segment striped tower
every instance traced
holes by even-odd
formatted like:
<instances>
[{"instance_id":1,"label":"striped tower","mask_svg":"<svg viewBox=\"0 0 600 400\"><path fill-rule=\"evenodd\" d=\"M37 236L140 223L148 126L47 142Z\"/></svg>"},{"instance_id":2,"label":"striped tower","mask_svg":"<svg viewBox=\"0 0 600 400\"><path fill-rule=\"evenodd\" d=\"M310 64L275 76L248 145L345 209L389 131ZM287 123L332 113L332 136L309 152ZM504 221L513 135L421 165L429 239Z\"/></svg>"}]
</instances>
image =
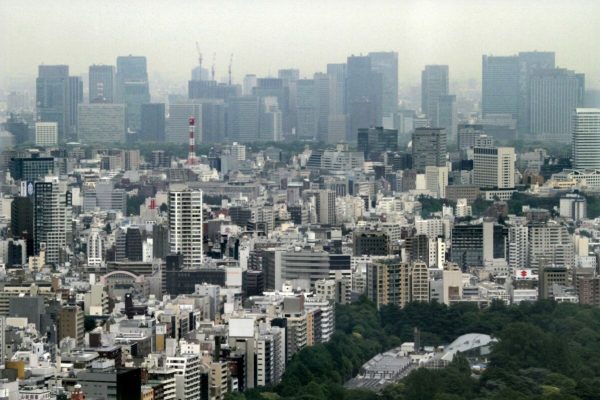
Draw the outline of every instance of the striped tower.
<instances>
[{"instance_id":1,"label":"striped tower","mask_svg":"<svg viewBox=\"0 0 600 400\"><path fill-rule=\"evenodd\" d=\"M187 161L189 165L192 165L196 163L195 144L195 118L191 116L188 120L189 126L189 146L188 159Z\"/></svg>"}]
</instances>

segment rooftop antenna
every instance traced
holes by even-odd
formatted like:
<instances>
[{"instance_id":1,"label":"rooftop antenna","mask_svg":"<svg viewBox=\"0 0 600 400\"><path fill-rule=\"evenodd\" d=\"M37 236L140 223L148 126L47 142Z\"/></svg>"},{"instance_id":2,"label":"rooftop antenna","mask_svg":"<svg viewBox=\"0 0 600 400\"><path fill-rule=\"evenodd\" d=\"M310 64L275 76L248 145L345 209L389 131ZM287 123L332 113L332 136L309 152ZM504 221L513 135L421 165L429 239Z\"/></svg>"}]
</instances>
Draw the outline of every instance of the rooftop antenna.
<instances>
[{"instance_id":1,"label":"rooftop antenna","mask_svg":"<svg viewBox=\"0 0 600 400\"><path fill-rule=\"evenodd\" d=\"M214 81L215 79L215 67L216 53L213 53L213 61L211 69L212 80Z\"/></svg>"},{"instance_id":2,"label":"rooftop antenna","mask_svg":"<svg viewBox=\"0 0 600 400\"><path fill-rule=\"evenodd\" d=\"M196 40L196 47L198 55L198 64L200 68L202 67L203 57L203 56L200 49L199 43Z\"/></svg>"},{"instance_id":3,"label":"rooftop antenna","mask_svg":"<svg viewBox=\"0 0 600 400\"><path fill-rule=\"evenodd\" d=\"M230 60L228 68L228 83L230 87L232 83L231 74L232 76L232 68L233 56L233 52L230 56Z\"/></svg>"}]
</instances>

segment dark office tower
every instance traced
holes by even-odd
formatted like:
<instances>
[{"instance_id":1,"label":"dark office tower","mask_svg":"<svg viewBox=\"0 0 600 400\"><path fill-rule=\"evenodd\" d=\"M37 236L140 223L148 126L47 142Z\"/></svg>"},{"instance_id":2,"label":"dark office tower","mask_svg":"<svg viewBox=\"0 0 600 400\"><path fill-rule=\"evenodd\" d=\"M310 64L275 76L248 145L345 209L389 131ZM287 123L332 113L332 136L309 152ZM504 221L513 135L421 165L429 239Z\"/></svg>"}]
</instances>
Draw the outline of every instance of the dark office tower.
<instances>
[{"instance_id":1,"label":"dark office tower","mask_svg":"<svg viewBox=\"0 0 600 400\"><path fill-rule=\"evenodd\" d=\"M364 154L365 160L372 161L379 161L386 151L398 151L398 130L383 129L381 126L376 128L362 128L358 130L357 147L358 151L362 151Z\"/></svg>"},{"instance_id":2,"label":"dark office tower","mask_svg":"<svg viewBox=\"0 0 600 400\"><path fill-rule=\"evenodd\" d=\"M520 65L518 56L488 56L484 55L482 58L482 114L484 118L490 115L495 115L500 114L509 115L516 120L518 115L519 103L519 86L520 82L519 75Z\"/></svg>"},{"instance_id":3,"label":"dark office tower","mask_svg":"<svg viewBox=\"0 0 600 400\"><path fill-rule=\"evenodd\" d=\"M127 229L127 232L125 237L126 241L126 247L125 251L127 259L131 261L143 261L143 249L142 238L140 230L138 227L132 226Z\"/></svg>"},{"instance_id":4,"label":"dark office tower","mask_svg":"<svg viewBox=\"0 0 600 400\"><path fill-rule=\"evenodd\" d=\"M316 95L317 125L317 137L319 141L327 142L328 136L328 124L330 108L330 83L328 75L323 73L315 73L313 78L314 82Z\"/></svg>"},{"instance_id":5,"label":"dark office tower","mask_svg":"<svg viewBox=\"0 0 600 400\"><path fill-rule=\"evenodd\" d=\"M318 98L316 93L314 80L304 79L296 81L296 134L298 139L315 139L317 136L318 125L317 104Z\"/></svg>"},{"instance_id":6,"label":"dark office tower","mask_svg":"<svg viewBox=\"0 0 600 400\"><path fill-rule=\"evenodd\" d=\"M416 169L418 173L424 173L427 166L436 166L441 167L446 165L447 141L445 130L441 128L416 128L412 136L413 169Z\"/></svg>"},{"instance_id":7,"label":"dark office tower","mask_svg":"<svg viewBox=\"0 0 600 400\"><path fill-rule=\"evenodd\" d=\"M357 137L358 128L368 128L374 126L381 126L382 116L382 94L383 90L382 75L371 70L371 59L366 56L352 56L347 58L346 101L347 112L349 115L349 131L347 137L348 141L355 142Z\"/></svg>"},{"instance_id":8,"label":"dark office tower","mask_svg":"<svg viewBox=\"0 0 600 400\"><path fill-rule=\"evenodd\" d=\"M141 105L141 126L139 138L140 141L149 142L164 142L165 136L165 103L149 103Z\"/></svg>"},{"instance_id":9,"label":"dark office tower","mask_svg":"<svg viewBox=\"0 0 600 400\"><path fill-rule=\"evenodd\" d=\"M34 217L34 251L37 255L45 245L46 261L49 263L58 263L64 260L62 256L72 240L71 211L72 199L70 190L68 191L65 182L60 182L55 178L47 178L42 182L36 182L34 185L34 199L33 203Z\"/></svg>"},{"instance_id":10,"label":"dark office tower","mask_svg":"<svg viewBox=\"0 0 600 400\"><path fill-rule=\"evenodd\" d=\"M247 96L230 99L227 112L227 125L228 137L229 141L248 142L256 141L259 137L259 101L258 97L252 96Z\"/></svg>"},{"instance_id":11,"label":"dark office tower","mask_svg":"<svg viewBox=\"0 0 600 400\"><path fill-rule=\"evenodd\" d=\"M115 66L106 65L93 65L89 67L89 103L114 103L116 93Z\"/></svg>"},{"instance_id":12,"label":"dark office tower","mask_svg":"<svg viewBox=\"0 0 600 400\"><path fill-rule=\"evenodd\" d=\"M127 105L127 124L128 128L135 131L139 131L141 124L141 105L150 102L149 85L147 71L146 57L140 56L133 56L122 56L117 58L117 97L119 101Z\"/></svg>"},{"instance_id":13,"label":"dark office tower","mask_svg":"<svg viewBox=\"0 0 600 400\"><path fill-rule=\"evenodd\" d=\"M373 71L381 74L383 84L382 111L384 115L389 115L395 113L398 108L398 53L394 52L371 52L368 55L371 60L371 67Z\"/></svg>"},{"instance_id":14,"label":"dark office tower","mask_svg":"<svg viewBox=\"0 0 600 400\"><path fill-rule=\"evenodd\" d=\"M153 243L153 257L163 259L169 254L170 250L170 245L168 239L168 226L162 225L154 224L152 233Z\"/></svg>"},{"instance_id":15,"label":"dark office tower","mask_svg":"<svg viewBox=\"0 0 600 400\"><path fill-rule=\"evenodd\" d=\"M529 132L533 135L541 135L564 141L571 141L571 118L575 109L582 106L582 96L584 80L582 75L565 69L540 69L532 72L529 78L529 97L530 104L528 108L529 116Z\"/></svg>"},{"instance_id":16,"label":"dark office tower","mask_svg":"<svg viewBox=\"0 0 600 400\"><path fill-rule=\"evenodd\" d=\"M538 70L555 68L555 52L535 52L521 52L518 54L519 62L519 91L517 123L517 130L522 133L531 133L531 109L531 100L529 99L531 75Z\"/></svg>"},{"instance_id":17,"label":"dark office tower","mask_svg":"<svg viewBox=\"0 0 600 400\"><path fill-rule=\"evenodd\" d=\"M422 112L426 114L432 127L440 127L438 119L438 109L441 96L447 96L449 91L449 69L447 65L427 65L422 72L422 80L421 84L422 96L421 101Z\"/></svg>"},{"instance_id":18,"label":"dark office tower","mask_svg":"<svg viewBox=\"0 0 600 400\"><path fill-rule=\"evenodd\" d=\"M347 122L345 102L345 94L347 71L346 64L327 64L327 74L329 82L329 111L327 131L327 143L338 143L346 140L347 128Z\"/></svg>"},{"instance_id":19,"label":"dark office tower","mask_svg":"<svg viewBox=\"0 0 600 400\"><path fill-rule=\"evenodd\" d=\"M29 181L34 181L53 173L55 169L55 162L53 157L32 157L28 158L12 158L9 165L11 176L14 180Z\"/></svg>"},{"instance_id":20,"label":"dark office tower","mask_svg":"<svg viewBox=\"0 0 600 400\"><path fill-rule=\"evenodd\" d=\"M445 128L446 136L453 141L457 138L457 127L458 121L456 101L456 95L444 95L439 97L436 119L436 127Z\"/></svg>"},{"instance_id":21,"label":"dark office tower","mask_svg":"<svg viewBox=\"0 0 600 400\"><path fill-rule=\"evenodd\" d=\"M83 83L80 77L70 76L67 82L67 106L66 115L67 127L65 140L77 140L78 109L79 104L83 103Z\"/></svg>"},{"instance_id":22,"label":"dark office tower","mask_svg":"<svg viewBox=\"0 0 600 400\"><path fill-rule=\"evenodd\" d=\"M225 120L225 106L223 100L212 100L210 101L202 101L201 108L201 125L202 143L218 143L224 141L226 131Z\"/></svg>"},{"instance_id":23,"label":"dark office tower","mask_svg":"<svg viewBox=\"0 0 600 400\"><path fill-rule=\"evenodd\" d=\"M66 65L40 65L38 68L38 77L36 80L36 101L37 119L41 122L56 122L58 125L58 130L59 140L63 140L66 136L68 123L67 116L69 89L69 67Z\"/></svg>"},{"instance_id":24,"label":"dark office tower","mask_svg":"<svg viewBox=\"0 0 600 400\"><path fill-rule=\"evenodd\" d=\"M14 238L22 238L26 240L27 248L27 256L33 256L33 204L30 198L26 197L15 197L11 204L11 233Z\"/></svg>"}]
</instances>

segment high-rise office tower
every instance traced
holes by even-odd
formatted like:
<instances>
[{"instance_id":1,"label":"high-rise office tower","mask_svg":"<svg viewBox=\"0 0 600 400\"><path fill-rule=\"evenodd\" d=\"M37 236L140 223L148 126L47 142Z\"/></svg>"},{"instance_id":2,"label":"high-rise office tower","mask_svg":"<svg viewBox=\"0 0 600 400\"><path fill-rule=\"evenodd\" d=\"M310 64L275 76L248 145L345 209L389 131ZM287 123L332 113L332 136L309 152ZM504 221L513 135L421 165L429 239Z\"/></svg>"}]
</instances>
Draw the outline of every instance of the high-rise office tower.
<instances>
[{"instance_id":1,"label":"high-rise office tower","mask_svg":"<svg viewBox=\"0 0 600 400\"><path fill-rule=\"evenodd\" d=\"M200 267L203 259L203 233L202 229L203 219L202 191L197 190L193 190L182 184L174 184L170 186L169 197L169 233L171 254L181 253L183 256L183 265L186 267Z\"/></svg>"},{"instance_id":2,"label":"high-rise office tower","mask_svg":"<svg viewBox=\"0 0 600 400\"><path fill-rule=\"evenodd\" d=\"M58 126L59 139L61 140L66 137L68 122L67 117L68 103L69 67L66 65L40 65L38 68L38 77L36 80L36 107L38 120L42 122L56 122Z\"/></svg>"},{"instance_id":3,"label":"high-rise office tower","mask_svg":"<svg viewBox=\"0 0 600 400\"><path fill-rule=\"evenodd\" d=\"M571 117L575 109L582 106L583 100L581 94L585 91L582 87L584 80L582 75L565 69L541 69L531 73L529 83L529 125L531 134L549 136L568 141L570 140L571 122Z\"/></svg>"},{"instance_id":4,"label":"high-rise office tower","mask_svg":"<svg viewBox=\"0 0 600 400\"><path fill-rule=\"evenodd\" d=\"M105 103L114 103L116 93L115 67L110 65L91 65L89 68L89 102L94 103L98 102Z\"/></svg>"},{"instance_id":5,"label":"high-rise office tower","mask_svg":"<svg viewBox=\"0 0 600 400\"><path fill-rule=\"evenodd\" d=\"M422 72L421 79L422 77L421 88L422 93L421 104L422 112L426 114L432 127L440 127L438 120L438 108L441 96L447 96L449 92L449 69L447 65L427 65Z\"/></svg>"},{"instance_id":6,"label":"high-rise office tower","mask_svg":"<svg viewBox=\"0 0 600 400\"><path fill-rule=\"evenodd\" d=\"M371 64L371 59L367 56L349 56L347 60L346 101L346 109L349 116L349 128L347 140L352 142L356 141L358 129L376 126L381 126L382 118L382 105L383 87L382 74L372 71Z\"/></svg>"},{"instance_id":7,"label":"high-rise office tower","mask_svg":"<svg viewBox=\"0 0 600 400\"><path fill-rule=\"evenodd\" d=\"M516 120L518 113L519 99L519 60L517 56L488 56L484 55L482 58L482 114L484 118L490 115L495 115L500 114L509 115Z\"/></svg>"},{"instance_id":8,"label":"high-rise office tower","mask_svg":"<svg viewBox=\"0 0 600 400\"><path fill-rule=\"evenodd\" d=\"M419 173L424 173L427 166L436 166L441 167L446 165L447 141L445 130L441 128L416 128L412 136L412 144L413 166Z\"/></svg>"},{"instance_id":9,"label":"high-rise office tower","mask_svg":"<svg viewBox=\"0 0 600 400\"><path fill-rule=\"evenodd\" d=\"M474 147L473 166L473 183L481 188L510 189L514 188L515 184L515 164L516 158L514 148L510 147Z\"/></svg>"},{"instance_id":10,"label":"high-rise office tower","mask_svg":"<svg viewBox=\"0 0 600 400\"><path fill-rule=\"evenodd\" d=\"M329 115L330 99L329 101L330 86L328 74L320 73L315 73L313 78L316 96L317 129L317 137L319 141L327 142L327 138Z\"/></svg>"},{"instance_id":11,"label":"high-rise office tower","mask_svg":"<svg viewBox=\"0 0 600 400\"><path fill-rule=\"evenodd\" d=\"M302 79L296 81L296 134L299 139L314 139L317 137L318 129L318 125L317 102L318 98L315 88L315 81L311 79Z\"/></svg>"},{"instance_id":12,"label":"high-rise office tower","mask_svg":"<svg viewBox=\"0 0 600 400\"><path fill-rule=\"evenodd\" d=\"M77 140L78 107L83 101L83 83L80 77L70 76L67 81L67 101L66 120L67 124L66 129L66 140Z\"/></svg>"},{"instance_id":13,"label":"high-rise office tower","mask_svg":"<svg viewBox=\"0 0 600 400\"><path fill-rule=\"evenodd\" d=\"M120 104L90 103L92 104L80 104L78 114L78 131L79 141L84 144L99 143L111 144L116 143L124 143L126 130L126 105Z\"/></svg>"},{"instance_id":14,"label":"high-rise office tower","mask_svg":"<svg viewBox=\"0 0 600 400\"><path fill-rule=\"evenodd\" d=\"M383 89L382 98L382 113L385 115L391 115L398 111L398 52L370 52L368 55L371 60L371 67L374 72L379 72L382 76Z\"/></svg>"},{"instance_id":15,"label":"high-rise office tower","mask_svg":"<svg viewBox=\"0 0 600 400\"><path fill-rule=\"evenodd\" d=\"M532 102L529 98L530 92L531 76L535 71L545 69L555 69L555 56L554 52L542 52L535 51L531 52L521 52L518 54L519 62L519 94L518 103L517 130L522 133L532 133L530 124L531 112L530 107Z\"/></svg>"},{"instance_id":16,"label":"high-rise office tower","mask_svg":"<svg viewBox=\"0 0 600 400\"><path fill-rule=\"evenodd\" d=\"M447 136L452 141L456 140L457 134L457 127L458 121L456 101L456 95L444 95L439 97L436 118L436 127L444 128Z\"/></svg>"},{"instance_id":17,"label":"high-rise office tower","mask_svg":"<svg viewBox=\"0 0 600 400\"><path fill-rule=\"evenodd\" d=\"M600 169L600 109L581 108L577 108L573 114L572 119L572 147L573 169Z\"/></svg>"},{"instance_id":18,"label":"high-rise office tower","mask_svg":"<svg viewBox=\"0 0 600 400\"><path fill-rule=\"evenodd\" d=\"M282 114L277 101L276 97L269 96L260 98L260 122L259 120L260 134L259 139L262 141L278 141L282 139Z\"/></svg>"},{"instance_id":19,"label":"high-rise office tower","mask_svg":"<svg viewBox=\"0 0 600 400\"><path fill-rule=\"evenodd\" d=\"M141 108L141 127L139 139L142 141L151 142L164 142L165 138L165 103L149 103L147 104L143 104Z\"/></svg>"},{"instance_id":20,"label":"high-rise office tower","mask_svg":"<svg viewBox=\"0 0 600 400\"><path fill-rule=\"evenodd\" d=\"M327 143L338 143L346 140L347 124L345 101L345 94L347 71L346 64L327 64L327 73L329 84L329 107L327 133Z\"/></svg>"},{"instance_id":21,"label":"high-rise office tower","mask_svg":"<svg viewBox=\"0 0 600 400\"><path fill-rule=\"evenodd\" d=\"M46 263L57 263L61 261L61 252L64 252L72 239L71 214L71 192L67 190L66 182L59 181L57 177L46 177L43 181L35 182L34 187L34 250L36 255L45 245Z\"/></svg>"},{"instance_id":22,"label":"high-rise office tower","mask_svg":"<svg viewBox=\"0 0 600 400\"><path fill-rule=\"evenodd\" d=\"M529 133L530 105L529 94L530 78L533 72L540 69L553 69L555 65L555 57L553 52L522 52L517 55L511 56L482 56L482 114L484 118L493 115L509 115L516 121L519 134Z\"/></svg>"},{"instance_id":23,"label":"high-rise office tower","mask_svg":"<svg viewBox=\"0 0 600 400\"><path fill-rule=\"evenodd\" d=\"M227 113L227 123L228 139L232 141L236 141L244 143L259 140L259 98L254 96L247 96L230 99Z\"/></svg>"},{"instance_id":24,"label":"high-rise office tower","mask_svg":"<svg viewBox=\"0 0 600 400\"><path fill-rule=\"evenodd\" d=\"M196 122L195 139L198 143L202 142L203 133L201 127L203 117L202 112L202 105L191 101L190 102L170 104L169 107L169 117L167 123L167 133L166 141L169 142L182 144L189 142L189 118L194 117Z\"/></svg>"},{"instance_id":25,"label":"high-rise office tower","mask_svg":"<svg viewBox=\"0 0 600 400\"><path fill-rule=\"evenodd\" d=\"M141 105L150 102L149 84L148 79L146 56L121 56L117 58L117 97L119 101L127 105L127 128L138 132L141 126Z\"/></svg>"}]
</instances>

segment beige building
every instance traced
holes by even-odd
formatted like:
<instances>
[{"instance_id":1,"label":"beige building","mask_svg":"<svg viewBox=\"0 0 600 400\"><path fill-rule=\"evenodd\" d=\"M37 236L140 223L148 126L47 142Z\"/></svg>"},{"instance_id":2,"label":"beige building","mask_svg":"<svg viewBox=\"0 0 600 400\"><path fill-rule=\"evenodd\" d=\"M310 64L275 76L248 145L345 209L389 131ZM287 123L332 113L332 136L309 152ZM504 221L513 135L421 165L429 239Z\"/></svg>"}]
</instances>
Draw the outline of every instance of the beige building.
<instances>
[{"instance_id":1,"label":"beige building","mask_svg":"<svg viewBox=\"0 0 600 400\"><path fill-rule=\"evenodd\" d=\"M84 312L77 306L66 306L61 308L59 315L58 337L60 342L63 338L70 337L76 339L78 345L83 345L84 339Z\"/></svg>"}]
</instances>

